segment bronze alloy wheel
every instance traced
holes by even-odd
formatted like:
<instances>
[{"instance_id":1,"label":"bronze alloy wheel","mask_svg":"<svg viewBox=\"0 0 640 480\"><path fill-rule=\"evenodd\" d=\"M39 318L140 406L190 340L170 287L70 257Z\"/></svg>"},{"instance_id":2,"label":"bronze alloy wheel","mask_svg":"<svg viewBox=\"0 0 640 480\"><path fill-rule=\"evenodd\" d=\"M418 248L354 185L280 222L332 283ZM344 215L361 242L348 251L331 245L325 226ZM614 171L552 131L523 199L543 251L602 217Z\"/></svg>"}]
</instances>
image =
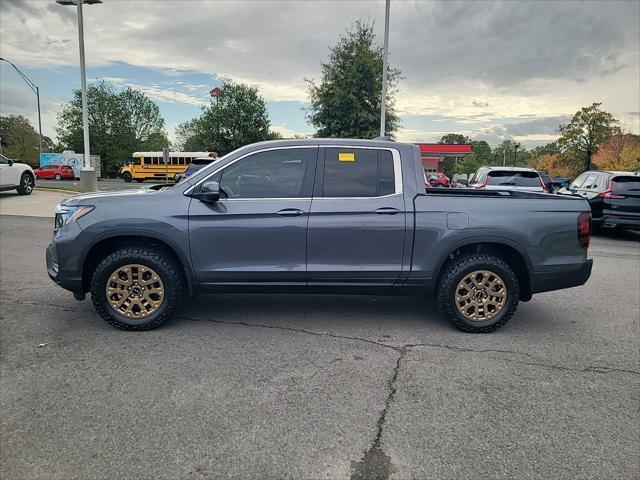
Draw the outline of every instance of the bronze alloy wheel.
<instances>
[{"instance_id":1,"label":"bronze alloy wheel","mask_svg":"<svg viewBox=\"0 0 640 480\"><path fill-rule=\"evenodd\" d=\"M164 300L164 285L159 275L152 269L146 266L138 264L128 264L117 268L110 276L106 285L106 297L109 304L118 314L131 318L143 318L155 312L162 304Z\"/></svg>"},{"instance_id":2,"label":"bronze alloy wheel","mask_svg":"<svg viewBox=\"0 0 640 480\"><path fill-rule=\"evenodd\" d=\"M455 296L456 305L460 313L466 318L472 321L480 322L490 320L496 316L502 310L506 303L507 297L507 290L503 279L498 275L490 271L484 270L479 270L468 274L460 281L456 289Z\"/></svg>"}]
</instances>

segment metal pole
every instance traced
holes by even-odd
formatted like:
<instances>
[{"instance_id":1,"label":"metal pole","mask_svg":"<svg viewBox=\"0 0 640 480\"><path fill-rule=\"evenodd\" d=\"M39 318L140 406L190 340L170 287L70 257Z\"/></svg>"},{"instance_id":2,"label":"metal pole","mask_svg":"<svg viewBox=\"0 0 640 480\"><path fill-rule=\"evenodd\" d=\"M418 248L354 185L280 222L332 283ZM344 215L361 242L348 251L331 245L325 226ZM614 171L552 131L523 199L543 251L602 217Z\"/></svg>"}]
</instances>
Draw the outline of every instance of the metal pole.
<instances>
[{"instance_id":1,"label":"metal pole","mask_svg":"<svg viewBox=\"0 0 640 480\"><path fill-rule=\"evenodd\" d=\"M390 5L390 0L386 0L385 13L385 27L383 53L383 73L382 86L381 103L380 126L380 135L381 137L385 136L386 99L387 85L388 54L389 25Z\"/></svg>"},{"instance_id":2,"label":"metal pole","mask_svg":"<svg viewBox=\"0 0 640 480\"><path fill-rule=\"evenodd\" d=\"M39 133L39 153L42 154L42 142L41 119L40 107L39 92L39 87L32 81L14 64L8 60L4 58L0 57L0 61L4 61L11 65L37 96L38 111Z\"/></svg>"},{"instance_id":3,"label":"metal pole","mask_svg":"<svg viewBox=\"0 0 640 480\"><path fill-rule=\"evenodd\" d=\"M77 4L78 20L79 42L80 59L81 81L82 112L83 116L83 127L84 149L84 159L83 170L92 170L90 162L90 145L89 136L88 113L86 83L85 58L83 24L82 1L78 1Z\"/></svg>"},{"instance_id":4,"label":"metal pole","mask_svg":"<svg viewBox=\"0 0 640 480\"><path fill-rule=\"evenodd\" d=\"M36 86L37 105L38 109L38 113L39 135L39 148L40 156L42 153L42 138L41 115L40 102L39 91L39 87Z\"/></svg>"},{"instance_id":5,"label":"metal pole","mask_svg":"<svg viewBox=\"0 0 640 480\"><path fill-rule=\"evenodd\" d=\"M503 143L503 166L506 166L506 147L504 145L504 141Z\"/></svg>"},{"instance_id":6,"label":"metal pole","mask_svg":"<svg viewBox=\"0 0 640 480\"><path fill-rule=\"evenodd\" d=\"M513 166L515 167L517 162L517 154L518 144L514 145L514 162Z\"/></svg>"}]
</instances>

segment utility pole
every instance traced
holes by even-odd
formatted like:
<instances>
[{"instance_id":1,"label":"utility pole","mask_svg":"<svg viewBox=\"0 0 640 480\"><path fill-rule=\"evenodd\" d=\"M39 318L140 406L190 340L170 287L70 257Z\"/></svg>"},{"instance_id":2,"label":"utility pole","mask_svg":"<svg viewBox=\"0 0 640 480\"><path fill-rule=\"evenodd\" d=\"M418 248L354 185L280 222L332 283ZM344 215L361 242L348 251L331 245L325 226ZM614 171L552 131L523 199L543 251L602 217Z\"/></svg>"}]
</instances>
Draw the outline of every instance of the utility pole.
<instances>
[{"instance_id":1,"label":"utility pole","mask_svg":"<svg viewBox=\"0 0 640 480\"><path fill-rule=\"evenodd\" d=\"M390 0L386 0L385 11L385 27L383 53L383 71L382 86L381 103L380 126L380 136L385 137L386 107L387 79L388 59L389 24L390 6Z\"/></svg>"},{"instance_id":2,"label":"utility pole","mask_svg":"<svg viewBox=\"0 0 640 480\"><path fill-rule=\"evenodd\" d=\"M86 81L85 56L84 44L83 19L82 7L83 3L92 4L102 3L102 0L56 0L56 3L63 5L77 5L79 45L81 80L81 92L82 104L83 126L84 154L83 165L81 170L80 185L90 190L97 190L97 174L90 161L90 147Z\"/></svg>"},{"instance_id":3,"label":"utility pole","mask_svg":"<svg viewBox=\"0 0 640 480\"><path fill-rule=\"evenodd\" d=\"M517 161L517 149L519 148L519 144L515 144L514 147L514 161L513 165L515 168Z\"/></svg>"}]
</instances>

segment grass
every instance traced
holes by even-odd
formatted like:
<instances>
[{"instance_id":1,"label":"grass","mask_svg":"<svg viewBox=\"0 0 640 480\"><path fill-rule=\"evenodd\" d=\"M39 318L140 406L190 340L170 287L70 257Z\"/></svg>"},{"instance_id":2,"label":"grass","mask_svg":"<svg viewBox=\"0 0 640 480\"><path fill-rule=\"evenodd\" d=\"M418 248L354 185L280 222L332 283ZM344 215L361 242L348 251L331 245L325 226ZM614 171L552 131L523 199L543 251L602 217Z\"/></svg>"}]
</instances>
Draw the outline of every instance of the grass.
<instances>
[{"instance_id":1,"label":"grass","mask_svg":"<svg viewBox=\"0 0 640 480\"><path fill-rule=\"evenodd\" d=\"M54 185L40 186L36 185L35 189L50 190L73 191L73 192L84 193L90 191L83 187L71 185Z\"/></svg>"}]
</instances>

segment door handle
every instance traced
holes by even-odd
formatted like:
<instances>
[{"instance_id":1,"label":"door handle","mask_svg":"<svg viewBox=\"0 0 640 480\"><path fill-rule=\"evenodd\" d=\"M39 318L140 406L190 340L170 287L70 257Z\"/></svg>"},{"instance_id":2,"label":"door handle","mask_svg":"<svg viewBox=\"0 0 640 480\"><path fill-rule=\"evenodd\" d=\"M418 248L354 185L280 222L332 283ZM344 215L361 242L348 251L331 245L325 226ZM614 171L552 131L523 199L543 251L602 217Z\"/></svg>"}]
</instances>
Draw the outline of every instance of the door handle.
<instances>
[{"instance_id":1,"label":"door handle","mask_svg":"<svg viewBox=\"0 0 640 480\"><path fill-rule=\"evenodd\" d=\"M277 215L282 216L299 216L304 214L305 213L301 210L292 208L287 208L289 209L284 209L277 212Z\"/></svg>"},{"instance_id":2,"label":"door handle","mask_svg":"<svg viewBox=\"0 0 640 480\"><path fill-rule=\"evenodd\" d=\"M374 213L377 214L394 215L402 212L401 211L401 210L391 207L383 207L375 210L374 209Z\"/></svg>"}]
</instances>

